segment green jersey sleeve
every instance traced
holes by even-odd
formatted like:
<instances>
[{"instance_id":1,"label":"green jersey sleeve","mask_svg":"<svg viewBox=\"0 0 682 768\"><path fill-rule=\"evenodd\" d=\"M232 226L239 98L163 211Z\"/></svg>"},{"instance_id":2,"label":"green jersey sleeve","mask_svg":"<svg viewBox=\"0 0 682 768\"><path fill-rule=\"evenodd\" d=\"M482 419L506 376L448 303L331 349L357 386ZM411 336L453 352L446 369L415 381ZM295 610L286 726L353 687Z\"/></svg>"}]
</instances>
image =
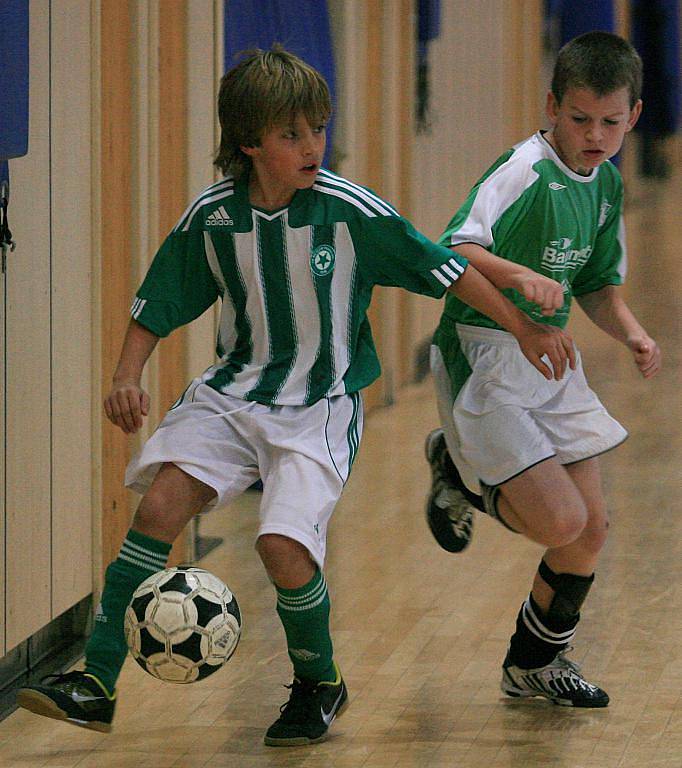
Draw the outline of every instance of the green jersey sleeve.
<instances>
[{"instance_id":1,"label":"green jersey sleeve","mask_svg":"<svg viewBox=\"0 0 682 768\"><path fill-rule=\"evenodd\" d=\"M154 334L163 337L199 316L219 297L219 290L207 260L204 248L204 233L200 230L183 232L173 232L168 236L159 249L137 293L131 309L132 317Z\"/></svg>"},{"instance_id":2,"label":"green jersey sleeve","mask_svg":"<svg viewBox=\"0 0 682 768\"><path fill-rule=\"evenodd\" d=\"M447 248L434 243L419 232L405 219L399 216L384 216L359 219L350 229L361 274L371 284L404 288L409 291L441 299L447 288L463 274L467 264L466 259Z\"/></svg>"}]
</instances>

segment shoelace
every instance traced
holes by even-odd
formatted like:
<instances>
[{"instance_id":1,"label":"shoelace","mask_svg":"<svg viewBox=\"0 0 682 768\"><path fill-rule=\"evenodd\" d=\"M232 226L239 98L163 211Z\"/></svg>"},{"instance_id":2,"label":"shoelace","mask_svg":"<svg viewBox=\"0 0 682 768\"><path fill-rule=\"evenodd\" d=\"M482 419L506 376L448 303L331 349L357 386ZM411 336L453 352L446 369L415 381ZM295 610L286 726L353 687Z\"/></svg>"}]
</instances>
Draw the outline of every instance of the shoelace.
<instances>
[{"instance_id":1,"label":"shoelace","mask_svg":"<svg viewBox=\"0 0 682 768\"><path fill-rule=\"evenodd\" d=\"M295 679L291 685L283 686L291 690L290 699L280 707L281 716L280 719L284 722L299 722L315 709L312 694L315 690L316 686Z\"/></svg>"},{"instance_id":2,"label":"shoelace","mask_svg":"<svg viewBox=\"0 0 682 768\"><path fill-rule=\"evenodd\" d=\"M569 645L556 655L554 662L559 662L559 665L567 668L576 674L580 674L580 665L576 662L570 659L566 658L566 655L574 650L573 646Z\"/></svg>"},{"instance_id":3,"label":"shoelace","mask_svg":"<svg viewBox=\"0 0 682 768\"><path fill-rule=\"evenodd\" d=\"M47 675L41 679L41 683L59 683L72 681L76 678L81 678L82 673L75 671L65 673L54 673Z\"/></svg>"},{"instance_id":4,"label":"shoelace","mask_svg":"<svg viewBox=\"0 0 682 768\"><path fill-rule=\"evenodd\" d=\"M75 671L64 673L54 673L47 675L40 680L41 684L52 685L63 685L68 690L74 688L77 684L83 680L82 673Z\"/></svg>"},{"instance_id":5,"label":"shoelace","mask_svg":"<svg viewBox=\"0 0 682 768\"><path fill-rule=\"evenodd\" d=\"M557 654L553 664L568 673L567 677L570 682L576 689L583 688L592 691L598 688L585 680L582 676L580 672L581 667L578 663L570 659L566 658L566 654L573 650L573 646L568 646ZM562 676L562 679L567 679Z\"/></svg>"}]
</instances>

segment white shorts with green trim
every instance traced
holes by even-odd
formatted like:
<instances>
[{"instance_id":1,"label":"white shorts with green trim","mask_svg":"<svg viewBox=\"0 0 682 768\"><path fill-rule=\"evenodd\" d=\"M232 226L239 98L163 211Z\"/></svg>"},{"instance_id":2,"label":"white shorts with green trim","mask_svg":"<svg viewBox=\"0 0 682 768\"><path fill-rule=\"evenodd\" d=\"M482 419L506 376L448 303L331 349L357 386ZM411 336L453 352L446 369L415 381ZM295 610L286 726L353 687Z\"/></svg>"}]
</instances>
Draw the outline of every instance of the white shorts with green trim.
<instances>
[{"instance_id":1,"label":"white shorts with green trim","mask_svg":"<svg viewBox=\"0 0 682 768\"><path fill-rule=\"evenodd\" d=\"M628 433L607 411L586 382L579 353L575 370L568 369L560 381L547 381L523 355L514 336L506 332L493 329L457 324L460 345L472 371L453 402L452 386L440 349L433 345L431 351L431 367L435 380L439 412L450 454L468 488L474 492L480 492L479 480L490 486L499 485L554 455L562 465L590 458L613 448L626 439Z\"/></svg>"},{"instance_id":2,"label":"white shorts with green trim","mask_svg":"<svg viewBox=\"0 0 682 768\"><path fill-rule=\"evenodd\" d=\"M126 471L125 485L140 493L146 493L163 462L170 462L214 489L217 495L209 506L224 506L261 478L263 485L258 534L275 533L294 539L304 545L321 568L324 563L328 522L348 477L359 445L363 423L362 399L358 393L323 399L310 406L270 406L223 395L196 378L177 403L172 407L139 453L131 461Z\"/></svg>"}]
</instances>

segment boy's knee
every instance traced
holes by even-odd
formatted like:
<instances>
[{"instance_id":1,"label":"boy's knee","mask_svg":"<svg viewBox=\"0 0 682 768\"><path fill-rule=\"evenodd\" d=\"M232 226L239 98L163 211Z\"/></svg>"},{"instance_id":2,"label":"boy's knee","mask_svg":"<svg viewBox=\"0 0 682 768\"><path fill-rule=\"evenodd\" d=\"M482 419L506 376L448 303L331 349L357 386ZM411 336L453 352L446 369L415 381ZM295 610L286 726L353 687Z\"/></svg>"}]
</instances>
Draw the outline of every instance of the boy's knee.
<instances>
[{"instance_id":1,"label":"boy's knee","mask_svg":"<svg viewBox=\"0 0 682 768\"><path fill-rule=\"evenodd\" d=\"M275 534L261 534L256 543L256 549L269 575L276 585L285 588L297 588L310 581L317 567L312 558L307 548L299 542L286 536Z\"/></svg>"},{"instance_id":2,"label":"boy's knee","mask_svg":"<svg viewBox=\"0 0 682 768\"><path fill-rule=\"evenodd\" d=\"M565 546L574 542L584 533L588 520L588 510L583 504L577 504L572 507L558 510L551 516L551 521L545 533L544 539L541 543L550 548L555 548Z\"/></svg>"},{"instance_id":3,"label":"boy's knee","mask_svg":"<svg viewBox=\"0 0 682 768\"><path fill-rule=\"evenodd\" d=\"M165 540L167 536L171 534L171 529L175 528L175 521L172 514L173 506L173 500L162 491L152 487L142 499L136 511L133 521L133 528L138 531L147 535ZM173 529L172 538L178 534Z\"/></svg>"},{"instance_id":4,"label":"boy's knee","mask_svg":"<svg viewBox=\"0 0 682 768\"><path fill-rule=\"evenodd\" d=\"M310 559L307 548L299 542L289 537L278 534L263 534L257 538L256 549L263 560L278 560L285 561L296 560L300 558Z\"/></svg>"},{"instance_id":5,"label":"boy's knee","mask_svg":"<svg viewBox=\"0 0 682 768\"><path fill-rule=\"evenodd\" d=\"M597 555L601 551L605 544L608 537L608 533L609 523L608 518L605 516L595 520L590 519L584 528L580 536L580 543L584 550L593 555Z\"/></svg>"}]
</instances>

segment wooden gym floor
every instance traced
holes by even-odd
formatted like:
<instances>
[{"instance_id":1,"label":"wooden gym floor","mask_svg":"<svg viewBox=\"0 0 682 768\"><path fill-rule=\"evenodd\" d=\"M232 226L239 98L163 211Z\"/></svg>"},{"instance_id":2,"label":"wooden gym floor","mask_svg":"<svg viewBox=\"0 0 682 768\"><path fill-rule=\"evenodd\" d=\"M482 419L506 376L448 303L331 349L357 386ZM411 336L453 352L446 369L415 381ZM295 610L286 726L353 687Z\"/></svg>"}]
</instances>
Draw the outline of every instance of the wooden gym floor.
<instances>
[{"instance_id":1,"label":"wooden gym floor","mask_svg":"<svg viewBox=\"0 0 682 768\"><path fill-rule=\"evenodd\" d=\"M113 734L101 735L18 710L0 724L0 764L1 768L260 768L266 766L337 768L677 768L682 766L682 433L680 329L682 205L679 147L674 147L676 174L665 183L635 180L630 185L627 210L630 262L627 293L632 308L664 349L664 372L651 383L640 379L626 351L593 327L576 310L573 331L583 351L588 378L615 417L630 430L630 439L601 462L612 516L611 535L581 622L573 655L589 677L610 692L610 708L595 711L558 708L541 699L517 701L499 694L500 666L519 606L526 594L542 550L478 515L472 546L460 556L444 553L432 540L422 515L429 474L423 456L423 437L437 422L430 380L410 389L396 406L373 413L367 421L363 445L353 474L332 522L327 573L332 599L332 618L336 655L350 689L350 708L332 727L329 741L309 748L275 749L262 745L262 735L287 697L290 672L273 592L252 548L259 494L249 493L235 506L203 518L200 533L225 539L198 564L222 576L235 591L243 611L244 631L239 649L225 669L197 685L173 686L153 680L128 659L120 683L120 700Z\"/></svg>"}]
</instances>

